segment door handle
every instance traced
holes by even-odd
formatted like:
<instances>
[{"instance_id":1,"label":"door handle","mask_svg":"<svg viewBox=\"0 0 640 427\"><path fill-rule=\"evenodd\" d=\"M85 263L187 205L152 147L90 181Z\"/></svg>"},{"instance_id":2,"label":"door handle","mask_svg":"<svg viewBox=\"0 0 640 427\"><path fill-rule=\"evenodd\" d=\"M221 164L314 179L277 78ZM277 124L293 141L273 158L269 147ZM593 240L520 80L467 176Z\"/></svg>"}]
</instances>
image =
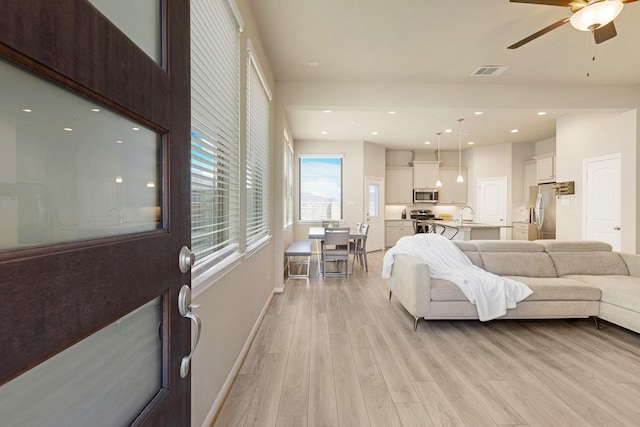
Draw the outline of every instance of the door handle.
<instances>
[{"instance_id":1,"label":"door handle","mask_svg":"<svg viewBox=\"0 0 640 427\"><path fill-rule=\"evenodd\" d=\"M194 338L191 347L190 353L182 358L180 366L180 374L181 378L185 378L189 374L190 366L190 362L193 355L198 344L201 332L201 321L198 315L192 311L193 308L197 308L200 306L196 304L191 304L191 290L188 285L183 285L179 292L178 301L178 308L181 316L189 319L193 322L194 328Z\"/></svg>"},{"instance_id":2,"label":"door handle","mask_svg":"<svg viewBox=\"0 0 640 427\"><path fill-rule=\"evenodd\" d=\"M622 230L621 229L621 227L619 226L615 226L612 228L616 231Z\"/></svg>"}]
</instances>

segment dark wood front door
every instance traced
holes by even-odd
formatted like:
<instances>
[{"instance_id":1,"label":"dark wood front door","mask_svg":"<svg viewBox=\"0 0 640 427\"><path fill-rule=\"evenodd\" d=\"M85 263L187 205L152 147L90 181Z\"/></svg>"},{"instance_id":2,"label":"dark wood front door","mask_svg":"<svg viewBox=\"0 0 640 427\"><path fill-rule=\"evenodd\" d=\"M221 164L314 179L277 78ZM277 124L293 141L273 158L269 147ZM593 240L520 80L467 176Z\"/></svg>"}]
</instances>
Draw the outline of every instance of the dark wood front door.
<instances>
[{"instance_id":1,"label":"dark wood front door","mask_svg":"<svg viewBox=\"0 0 640 427\"><path fill-rule=\"evenodd\" d=\"M181 359L190 352L191 321L179 315L177 302L180 288L191 281L189 272L182 273L178 264L180 249L190 243L189 190L190 75L189 70L189 0L118 2L123 8L142 3L154 5L148 16L144 10L119 11L121 23L99 5L114 6L111 2L79 0L3 0L0 16L0 234L0 402L0 420L11 416L16 424L35 425L22 416L19 398L12 404L9 399L24 393L31 406L39 406L41 425L55 425L66 416L78 425L110 425L128 423L140 425L190 425L190 377L180 377ZM59 395L74 391L89 402L50 403L53 398L39 381L57 385ZM136 41L137 21L152 22L158 33L143 34L142 40L158 41L150 50ZM125 408L133 401L128 392L144 403ZM43 366L51 366L36 375L28 375ZM115 416L119 410L129 410L128 414ZM125 27L134 22L132 34Z\"/></svg>"}]
</instances>

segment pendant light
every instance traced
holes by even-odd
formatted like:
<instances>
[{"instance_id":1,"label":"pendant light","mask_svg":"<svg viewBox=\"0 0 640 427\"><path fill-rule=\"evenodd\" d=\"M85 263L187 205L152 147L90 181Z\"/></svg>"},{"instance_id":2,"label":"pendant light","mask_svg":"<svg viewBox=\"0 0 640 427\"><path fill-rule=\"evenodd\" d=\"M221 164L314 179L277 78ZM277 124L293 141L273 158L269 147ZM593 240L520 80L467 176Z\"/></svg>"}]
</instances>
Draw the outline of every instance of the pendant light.
<instances>
[{"instance_id":1,"label":"pendant light","mask_svg":"<svg viewBox=\"0 0 640 427\"><path fill-rule=\"evenodd\" d=\"M438 169L438 173L436 185L436 189L442 187L442 184L440 178L440 170L439 166L440 160L440 140L441 132L437 132L437 151Z\"/></svg>"},{"instance_id":2,"label":"pendant light","mask_svg":"<svg viewBox=\"0 0 640 427\"><path fill-rule=\"evenodd\" d=\"M458 119L459 125L458 137L459 141L459 157L459 165L458 172L457 183L463 183L464 179L461 173L461 149L462 129L462 122L464 119L460 118L462 119Z\"/></svg>"}]
</instances>

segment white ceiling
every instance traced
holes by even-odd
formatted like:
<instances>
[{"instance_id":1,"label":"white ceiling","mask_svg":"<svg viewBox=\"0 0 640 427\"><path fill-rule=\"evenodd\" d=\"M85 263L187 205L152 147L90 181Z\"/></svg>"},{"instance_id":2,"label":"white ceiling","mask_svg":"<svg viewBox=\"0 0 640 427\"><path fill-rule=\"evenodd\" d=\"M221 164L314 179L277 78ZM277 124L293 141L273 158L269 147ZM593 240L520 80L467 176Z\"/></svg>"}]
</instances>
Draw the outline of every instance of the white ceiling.
<instances>
[{"instance_id":1,"label":"white ceiling","mask_svg":"<svg viewBox=\"0 0 640 427\"><path fill-rule=\"evenodd\" d=\"M502 0L249 0L273 71L278 82L383 84L520 85L640 85L640 2L627 4L615 22L619 36L596 46L590 33L580 32L567 24L518 49L508 51L507 46L571 14L569 8L515 3ZM510 142L531 142L553 137L555 133L555 119L576 110L554 107L544 116L537 116L539 108L497 109L480 105L473 109L450 106L442 108L424 107L401 108L393 106L364 105L334 105L307 107L287 106L287 119L294 139L357 141L366 140L393 148L431 148L423 143L430 140L434 148L436 133L452 127L453 132L442 137L443 149L457 148L457 119L463 118L463 145L472 139L477 145ZM502 65L511 67L498 77L470 77L479 66ZM515 128L521 129L517 135L509 131Z\"/></svg>"}]
</instances>

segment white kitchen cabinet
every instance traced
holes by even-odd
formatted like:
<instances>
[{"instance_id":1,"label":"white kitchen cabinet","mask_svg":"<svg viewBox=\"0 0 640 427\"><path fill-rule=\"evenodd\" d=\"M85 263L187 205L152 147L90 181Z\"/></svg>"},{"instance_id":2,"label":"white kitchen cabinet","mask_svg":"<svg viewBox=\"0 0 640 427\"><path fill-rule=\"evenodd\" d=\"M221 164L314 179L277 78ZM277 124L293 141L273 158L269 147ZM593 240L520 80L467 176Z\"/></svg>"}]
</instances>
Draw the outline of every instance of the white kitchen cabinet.
<instances>
[{"instance_id":1,"label":"white kitchen cabinet","mask_svg":"<svg viewBox=\"0 0 640 427\"><path fill-rule=\"evenodd\" d=\"M385 180L385 204L413 204L413 168L409 167L392 167L386 169Z\"/></svg>"},{"instance_id":2,"label":"white kitchen cabinet","mask_svg":"<svg viewBox=\"0 0 640 427\"><path fill-rule=\"evenodd\" d=\"M395 245L398 240L402 237L414 234L413 221L409 220L386 220L385 223L385 247L390 247Z\"/></svg>"},{"instance_id":3,"label":"white kitchen cabinet","mask_svg":"<svg viewBox=\"0 0 640 427\"><path fill-rule=\"evenodd\" d=\"M438 177L439 161L413 161L413 188L435 188Z\"/></svg>"},{"instance_id":4,"label":"white kitchen cabinet","mask_svg":"<svg viewBox=\"0 0 640 427\"><path fill-rule=\"evenodd\" d=\"M551 154L536 156L534 158L536 161L537 183L544 183L555 182L556 179L555 154Z\"/></svg>"},{"instance_id":5,"label":"white kitchen cabinet","mask_svg":"<svg viewBox=\"0 0 640 427\"><path fill-rule=\"evenodd\" d=\"M442 183L442 186L439 190L439 204L467 204L467 174L466 170L461 170L461 174L464 179L463 183L457 183L458 172L458 168L440 168L440 179Z\"/></svg>"},{"instance_id":6,"label":"white kitchen cabinet","mask_svg":"<svg viewBox=\"0 0 640 427\"><path fill-rule=\"evenodd\" d=\"M512 240L537 240L537 229L535 224L528 223L522 222L512 222Z\"/></svg>"}]
</instances>

